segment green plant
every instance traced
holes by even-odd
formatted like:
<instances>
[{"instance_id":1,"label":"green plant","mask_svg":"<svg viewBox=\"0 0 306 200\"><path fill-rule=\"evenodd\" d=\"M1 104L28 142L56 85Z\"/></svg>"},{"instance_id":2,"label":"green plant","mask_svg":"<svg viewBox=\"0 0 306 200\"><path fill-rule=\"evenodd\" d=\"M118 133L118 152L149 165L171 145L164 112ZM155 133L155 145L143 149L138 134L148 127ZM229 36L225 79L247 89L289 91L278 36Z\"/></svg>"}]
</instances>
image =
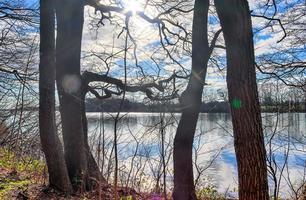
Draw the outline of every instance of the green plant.
<instances>
[{"instance_id":1,"label":"green plant","mask_svg":"<svg viewBox=\"0 0 306 200\"><path fill-rule=\"evenodd\" d=\"M10 199L11 195L16 191L25 191L28 187L30 185L38 182L36 178L41 178L45 168L45 163L41 160L34 159L30 156L17 156L15 153L4 148L0 148L0 172L1 170L0 179L0 200L5 199Z\"/></svg>"},{"instance_id":2,"label":"green plant","mask_svg":"<svg viewBox=\"0 0 306 200\"><path fill-rule=\"evenodd\" d=\"M219 199L219 195L215 187L216 186L209 186L205 187L200 189L200 190L197 191L197 198L200 199L205 199L214 200Z\"/></svg>"},{"instance_id":3,"label":"green plant","mask_svg":"<svg viewBox=\"0 0 306 200\"><path fill-rule=\"evenodd\" d=\"M0 168L9 169L13 169L17 171L18 173L22 173L24 172L28 174L28 175L32 174L43 173L43 172L45 168L45 163L41 160L35 159L29 156L22 156L18 157L15 153L8 150L4 148L0 148Z\"/></svg>"},{"instance_id":4,"label":"green plant","mask_svg":"<svg viewBox=\"0 0 306 200\"><path fill-rule=\"evenodd\" d=\"M1 180L0 187L0 199L9 199L10 193L11 192L15 190L19 190L23 191L27 189L28 185L32 183L31 182L30 180L21 180L5 179L6 180Z\"/></svg>"}]
</instances>

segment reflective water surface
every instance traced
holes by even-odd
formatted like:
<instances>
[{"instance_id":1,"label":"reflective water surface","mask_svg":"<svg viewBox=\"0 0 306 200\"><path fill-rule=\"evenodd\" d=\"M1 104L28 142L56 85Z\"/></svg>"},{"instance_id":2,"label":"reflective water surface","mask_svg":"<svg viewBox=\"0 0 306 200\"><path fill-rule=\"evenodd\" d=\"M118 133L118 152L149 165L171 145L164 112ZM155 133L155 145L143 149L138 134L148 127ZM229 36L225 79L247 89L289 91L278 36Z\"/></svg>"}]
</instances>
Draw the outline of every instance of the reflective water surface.
<instances>
[{"instance_id":1,"label":"reflective water surface","mask_svg":"<svg viewBox=\"0 0 306 200\"><path fill-rule=\"evenodd\" d=\"M166 170L167 186L171 190L173 174L172 157L173 140L176 130L180 114L161 113L121 113L119 117L116 132L118 136L118 148L119 170L121 172L122 182L127 182L137 188L137 183L140 189L151 189L155 187L155 181L163 171L162 166L163 160L167 166ZM198 187L210 185L214 185L218 191L235 195L237 191L237 171L235 155L233 145L231 118L229 114L221 113L202 113L199 117L194 145L194 167L195 180ZM290 184L297 188L305 175L306 151L306 113L286 113L282 114L270 113L263 113L262 118L268 157L268 165L270 162L271 169L276 169L277 183L280 178L280 192L281 196L291 196ZM112 168L110 156L114 151L113 144L114 128L116 113L88 113L89 134L93 150L97 152L98 146L105 146L104 154L106 155L102 163L104 173ZM273 192L273 181L270 177L270 191ZM142 175L148 177L152 181L143 181ZM139 178L134 180L134 176ZM165 157L164 161L161 156Z\"/></svg>"}]
</instances>

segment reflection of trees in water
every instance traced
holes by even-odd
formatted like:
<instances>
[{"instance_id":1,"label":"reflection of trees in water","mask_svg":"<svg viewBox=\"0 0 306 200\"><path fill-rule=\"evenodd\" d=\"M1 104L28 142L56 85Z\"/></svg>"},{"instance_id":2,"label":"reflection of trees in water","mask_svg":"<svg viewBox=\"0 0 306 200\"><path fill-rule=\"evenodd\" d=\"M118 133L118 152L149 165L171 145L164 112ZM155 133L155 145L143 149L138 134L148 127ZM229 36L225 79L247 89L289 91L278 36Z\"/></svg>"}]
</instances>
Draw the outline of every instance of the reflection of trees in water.
<instances>
[{"instance_id":1,"label":"reflection of trees in water","mask_svg":"<svg viewBox=\"0 0 306 200\"><path fill-rule=\"evenodd\" d=\"M277 114L278 116L279 117L276 130L277 130L278 140L281 140L287 138L288 132L289 132L291 138L293 138L296 140L300 140L301 142L305 141L305 135L306 131L305 120L306 114L302 113L284 113L280 114L272 113L264 113L263 116L263 123L265 130L266 135L271 135L274 130L276 123Z\"/></svg>"},{"instance_id":2,"label":"reflection of trees in water","mask_svg":"<svg viewBox=\"0 0 306 200\"><path fill-rule=\"evenodd\" d=\"M286 136L289 130L291 138L292 137L301 139L305 139L306 127L306 114L300 113L283 113L279 115L279 121L277 125L277 130L279 130L279 135ZM148 113L142 114L138 113L136 114L128 114L120 120L120 127L124 129L127 124L135 131L144 128L152 127L160 122L160 118L157 113L149 114ZM230 116L228 113L203 113L199 115L198 126L203 131L207 131L211 129L220 125L224 126L227 130L231 127ZM276 122L276 113L264 113L262 117L265 130L266 134L268 135L273 132L274 127ZM106 128L111 128L114 121L112 117L108 114L103 120L105 124ZM171 115L166 115L165 120L169 121L169 118L172 126L176 126L176 121L179 120L180 116L176 114L173 118ZM99 122L99 118L94 116L89 116L88 118L89 126L96 126ZM224 135L226 131L221 128L218 130L218 134ZM168 131L173 131L173 127L166 130Z\"/></svg>"},{"instance_id":3,"label":"reflection of trees in water","mask_svg":"<svg viewBox=\"0 0 306 200\"><path fill-rule=\"evenodd\" d=\"M286 136L289 130L291 137L296 138L305 139L305 129L306 131L305 123L300 122L303 120L306 120L306 114L290 113L279 114L279 121L277 129L279 131L278 135ZM140 114L132 115L134 114L130 114L120 119L120 127L124 133L128 125L133 132L144 131L148 131L151 127L151 129L160 122L160 117L154 113L153 115L147 114L142 115ZM218 123L219 124L229 129L229 124L231 124L229 115L225 113L211 113L207 114L201 114L199 118L198 125L198 131L202 131L206 132L214 128L218 127ZM275 125L276 114L266 113L263 116L263 122L265 126L265 131L268 135L272 132ZM172 122L171 126L167 127L167 131L174 133L176 125L175 121L179 119L179 116L177 115L170 120L170 116L166 116L166 120ZM113 119L110 117L106 117L103 121L105 122L106 132L111 133L113 124ZM93 127L98 125L99 118L93 117L89 117L88 120L92 131ZM228 135L223 129L219 128L216 133L221 136ZM279 140L285 137L278 137Z\"/></svg>"},{"instance_id":4,"label":"reflection of trees in water","mask_svg":"<svg viewBox=\"0 0 306 200\"><path fill-rule=\"evenodd\" d=\"M217 159L205 171L202 178L213 177L210 181L220 188L228 187L229 183L235 184L234 180L228 181L236 176L235 159L233 148L233 139L228 132L232 130L230 114L226 113L201 113L199 117L194 147L200 149L198 153L198 165L204 168L207 166L211 158L224 146L226 146L221 152ZM135 154L133 174L137 172L138 166L145 166L139 171L144 170L144 174L153 177L159 168L160 147L159 138L160 130L159 128L161 119L159 113L129 113L120 120L118 132L120 136L118 142L119 155L120 163L128 168L122 170L129 171L128 167L132 158ZM302 146L306 144L305 129L306 114L298 113L284 113L279 115L279 120L277 124L277 134L273 140L273 145L287 147L288 140L292 149L290 152L290 158L288 161L290 165L295 166L298 158L298 163L305 162L303 158L295 155L295 149L297 145ZM165 114L164 119L169 125L165 127L166 139L166 144L171 146L166 153L172 153L173 138L180 115L176 114L173 115ZM106 141L105 143L106 153L109 154L112 146L113 136L113 129L114 119L106 112L103 121L105 129ZM275 127L277 114L273 113L264 113L262 116L267 138L269 138ZM98 143L94 133L101 122L98 115L89 114L88 118L90 134L93 136L91 140L93 145ZM283 162L284 156L280 156L283 152L283 148L275 147L277 149L281 149L274 153L279 162ZM171 175L172 160L167 165L168 171L167 179L171 180ZM135 150L138 142L139 146L136 155ZM107 156L106 164L112 160ZM131 133L135 136L136 140L132 137ZM228 168L224 173L224 167ZM290 140L288 138L288 130L289 132ZM229 173L229 169L232 174L224 174Z\"/></svg>"}]
</instances>

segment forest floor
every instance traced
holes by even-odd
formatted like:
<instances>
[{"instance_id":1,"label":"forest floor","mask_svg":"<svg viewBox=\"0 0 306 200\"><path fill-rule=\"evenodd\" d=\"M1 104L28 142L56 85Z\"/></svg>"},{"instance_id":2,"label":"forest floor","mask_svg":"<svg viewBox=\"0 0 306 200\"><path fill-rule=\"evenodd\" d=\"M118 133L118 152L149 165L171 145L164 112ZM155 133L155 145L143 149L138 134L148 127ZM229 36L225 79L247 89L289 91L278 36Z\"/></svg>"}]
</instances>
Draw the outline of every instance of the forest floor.
<instances>
[{"instance_id":1,"label":"forest floor","mask_svg":"<svg viewBox=\"0 0 306 200\"><path fill-rule=\"evenodd\" d=\"M91 200L89 199L98 200L110 200L114 199L114 188L110 185L101 186L99 192L98 190L71 196L66 196L54 190L47 187L47 179L46 166L43 161L34 159L28 156L18 156L14 153L4 148L0 148L0 200L38 200ZM120 196L119 200L161 200L166 199L150 193L144 193L140 194L132 189L127 190L124 188L119 188L118 195ZM205 188L198 194L201 200L224 200L214 189ZM170 193L167 199L171 199Z\"/></svg>"}]
</instances>

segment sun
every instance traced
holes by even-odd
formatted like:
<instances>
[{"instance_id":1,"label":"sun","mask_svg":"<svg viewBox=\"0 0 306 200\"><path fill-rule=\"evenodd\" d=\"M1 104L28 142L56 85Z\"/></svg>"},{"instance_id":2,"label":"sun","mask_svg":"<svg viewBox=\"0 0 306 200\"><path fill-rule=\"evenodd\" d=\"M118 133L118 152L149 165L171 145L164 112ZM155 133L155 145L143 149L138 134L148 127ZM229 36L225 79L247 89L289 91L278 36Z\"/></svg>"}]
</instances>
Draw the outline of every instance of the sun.
<instances>
[{"instance_id":1,"label":"sun","mask_svg":"<svg viewBox=\"0 0 306 200\"><path fill-rule=\"evenodd\" d=\"M142 6L139 1L135 0L122 0L123 5L126 11L128 12L132 12L133 16L134 15L138 12L142 11L143 10Z\"/></svg>"},{"instance_id":2,"label":"sun","mask_svg":"<svg viewBox=\"0 0 306 200\"><path fill-rule=\"evenodd\" d=\"M139 36L144 35L144 32L148 32L149 28L151 27L149 23L140 16L136 14L138 13L147 11L146 12L146 14L150 13L150 9L149 8L145 6L145 1L143 0L121 0L121 4L124 8L125 13L129 12L133 15L132 16L129 22L129 27L133 29L134 30L133 35L134 33L135 37Z\"/></svg>"}]
</instances>

